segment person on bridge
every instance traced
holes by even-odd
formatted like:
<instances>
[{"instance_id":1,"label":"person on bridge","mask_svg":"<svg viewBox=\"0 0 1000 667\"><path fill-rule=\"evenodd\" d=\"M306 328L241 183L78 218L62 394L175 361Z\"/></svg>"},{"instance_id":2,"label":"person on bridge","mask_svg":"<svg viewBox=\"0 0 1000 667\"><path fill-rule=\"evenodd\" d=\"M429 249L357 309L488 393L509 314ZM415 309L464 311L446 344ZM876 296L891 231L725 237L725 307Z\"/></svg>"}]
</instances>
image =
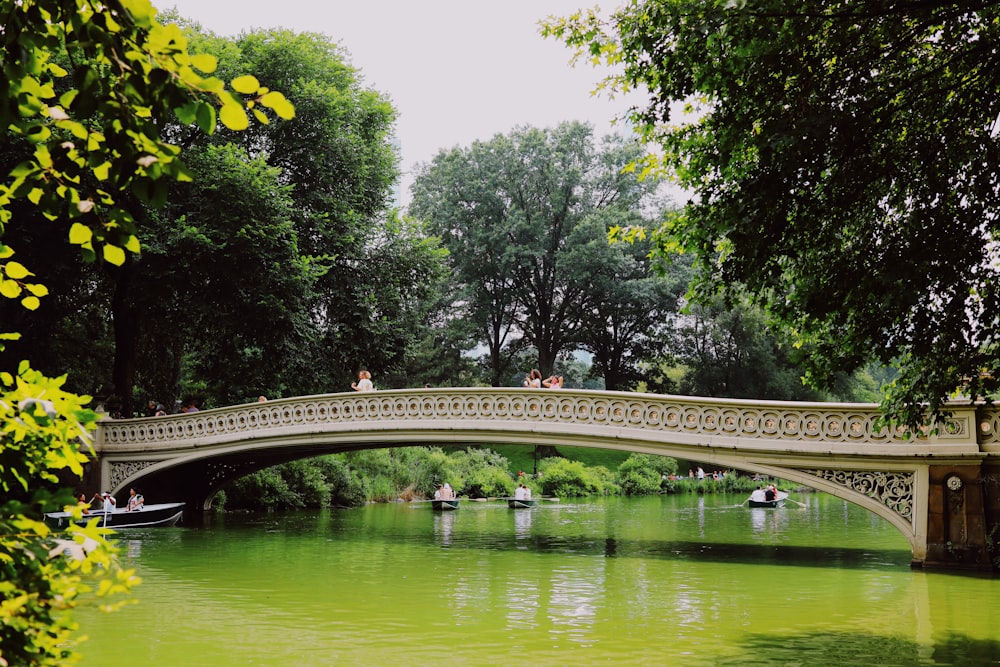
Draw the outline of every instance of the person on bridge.
<instances>
[{"instance_id":1,"label":"person on bridge","mask_svg":"<svg viewBox=\"0 0 1000 667\"><path fill-rule=\"evenodd\" d=\"M358 372L358 382L352 382L351 387L355 390L361 392L370 391L374 391L375 388L371 379L371 373L365 369Z\"/></svg>"},{"instance_id":2,"label":"person on bridge","mask_svg":"<svg viewBox=\"0 0 1000 667\"><path fill-rule=\"evenodd\" d=\"M540 371L536 369L532 369L524 381L523 385L528 388L538 389L542 387L542 377Z\"/></svg>"}]
</instances>

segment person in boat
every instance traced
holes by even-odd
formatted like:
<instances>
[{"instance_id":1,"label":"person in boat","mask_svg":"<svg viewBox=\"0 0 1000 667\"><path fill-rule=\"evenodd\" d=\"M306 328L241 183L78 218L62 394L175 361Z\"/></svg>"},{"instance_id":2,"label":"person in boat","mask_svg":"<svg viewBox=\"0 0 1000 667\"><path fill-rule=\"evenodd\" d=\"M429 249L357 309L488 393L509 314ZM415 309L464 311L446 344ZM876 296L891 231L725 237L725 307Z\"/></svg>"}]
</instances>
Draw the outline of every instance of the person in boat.
<instances>
[{"instance_id":1,"label":"person in boat","mask_svg":"<svg viewBox=\"0 0 1000 667\"><path fill-rule=\"evenodd\" d=\"M514 500L521 500L525 499L525 491L526 487L522 484L519 484L514 493Z\"/></svg>"},{"instance_id":2,"label":"person in boat","mask_svg":"<svg viewBox=\"0 0 1000 667\"><path fill-rule=\"evenodd\" d=\"M456 494L452 487L451 487L449 483L445 483L443 489L442 495L442 499L451 500L456 498Z\"/></svg>"},{"instance_id":3,"label":"person in boat","mask_svg":"<svg viewBox=\"0 0 1000 667\"><path fill-rule=\"evenodd\" d=\"M85 493L81 493L78 500L79 503L86 506L82 509L82 514L89 514L90 504L87 499Z\"/></svg>"},{"instance_id":4,"label":"person in boat","mask_svg":"<svg viewBox=\"0 0 1000 667\"><path fill-rule=\"evenodd\" d=\"M531 500L532 493L530 487L524 486L524 497L523 495L524 500Z\"/></svg>"},{"instance_id":5,"label":"person in boat","mask_svg":"<svg viewBox=\"0 0 1000 667\"><path fill-rule=\"evenodd\" d=\"M130 495L127 506L127 511L133 511L142 510L144 503L143 495L138 493L134 487L129 490Z\"/></svg>"},{"instance_id":6,"label":"person in boat","mask_svg":"<svg viewBox=\"0 0 1000 667\"><path fill-rule=\"evenodd\" d=\"M95 493L94 499L100 499L102 503L102 508L104 512L113 513L116 505L116 500L110 492L106 491L102 493Z\"/></svg>"},{"instance_id":7,"label":"person in boat","mask_svg":"<svg viewBox=\"0 0 1000 667\"><path fill-rule=\"evenodd\" d=\"M437 500L443 499L444 488L442 484L439 484L434 494L434 499Z\"/></svg>"},{"instance_id":8,"label":"person in boat","mask_svg":"<svg viewBox=\"0 0 1000 667\"><path fill-rule=\"evenodd\" d=\"M766 495L764 489L760 485L751 493L750 500L754 502L766 502Z\"/></svg>"},{"instance_id":9,"label":"person in boat","mask_svg":"<svg viewBox=\"0 0 1000 667\"><path fill-rule=\"evenodd\" d=\"M765 501L770 502L776 500L777 496L776 493L776 489L774 485L768 485L768 486L765 492Z\"/></svg>"}]
</instances>

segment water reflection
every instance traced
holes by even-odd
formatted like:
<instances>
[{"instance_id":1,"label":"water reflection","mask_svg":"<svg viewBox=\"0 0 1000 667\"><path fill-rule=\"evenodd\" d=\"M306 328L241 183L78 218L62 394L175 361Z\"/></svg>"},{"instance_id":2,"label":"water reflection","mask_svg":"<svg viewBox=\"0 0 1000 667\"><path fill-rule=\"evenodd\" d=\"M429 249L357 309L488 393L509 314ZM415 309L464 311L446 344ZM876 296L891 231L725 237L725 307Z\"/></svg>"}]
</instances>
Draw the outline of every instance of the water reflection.
<instances>
[{"instance_id":1,"label":"water reflection","mask_svg":"<svg viewBox=\"0 0 1000 667\"><path fill-rule=\"evenodd\" d=\"M513 510L514 518L514 531L515 539L519 541L531 539L531 532L532 518L534 511L533 509L523 509ZM519 545L518 549L527 549L529 545Z\"/></svg>"},{"instance_id":2,"label":"water reflection","mask_svg":"<svg viewBox=\"0 0 1000 667\"><path fill-rule=\"evenodd\" d=\"M457 511L443 511L441 512L435 512L433 516L433 530L436 540L444 547L452 546L454 526L457 515Z\"/></svg>"}]
</instances>

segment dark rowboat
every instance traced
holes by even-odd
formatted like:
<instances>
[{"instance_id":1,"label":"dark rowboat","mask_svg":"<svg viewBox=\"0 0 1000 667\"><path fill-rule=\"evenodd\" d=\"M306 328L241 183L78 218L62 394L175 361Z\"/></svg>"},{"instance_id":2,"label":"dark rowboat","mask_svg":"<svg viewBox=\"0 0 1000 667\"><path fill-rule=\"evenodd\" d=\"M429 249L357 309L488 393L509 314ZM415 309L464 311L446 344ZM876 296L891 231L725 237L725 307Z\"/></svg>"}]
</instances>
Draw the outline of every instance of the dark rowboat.
<instances>
[{"instance_id":1,"label":"dark rowboat","mask_svg":"<svg viewBox=\"0 0 1000 667\"><path fill-rule=\"evenodd\" d=\"M537 499L526 499L508 498L507 500L509 509L518 509L534 507L537 503Z\"/></svg>"},{"instance_id":2,"label":"dark rowboat","mask_svg":"<svg viewBox=\"0 0 1000 667\"><path fill-rule=\"evenodd\" d=\"M432 505L432 509L442 511L456 510L459 509L459 499L455 498L456 499L435 499L431 501Z\"/></svg>"},{"instance_id":3,"label":"dark rowboat","mask_svg":"<svg viewBox=\"0 0 1000 667\"><path fill-rule=\"evenodd\" d=\"M749 500L749 507L754 508L776 508L784 506L784 500L790 495L786 492L778 491L776 499L772 500L757 501L753 499Z\"/></svg>"},{"instance_id":4,"label":"dark rowboat","mask_svg":"<svg viewBox=\"0 0 1000 667\"><path fill-rule=\"evenodd\" d=\"M79 519L74 519L70 512L54 512L45 514L47 524L57 528L67 527L71 521L83 525L96 518L99 526L117 529L173 526L181 519L185 503L148 504L137 510L116 509L110 513L103 510L92 510L85 514Z\"/></svg>"}]
</instances>

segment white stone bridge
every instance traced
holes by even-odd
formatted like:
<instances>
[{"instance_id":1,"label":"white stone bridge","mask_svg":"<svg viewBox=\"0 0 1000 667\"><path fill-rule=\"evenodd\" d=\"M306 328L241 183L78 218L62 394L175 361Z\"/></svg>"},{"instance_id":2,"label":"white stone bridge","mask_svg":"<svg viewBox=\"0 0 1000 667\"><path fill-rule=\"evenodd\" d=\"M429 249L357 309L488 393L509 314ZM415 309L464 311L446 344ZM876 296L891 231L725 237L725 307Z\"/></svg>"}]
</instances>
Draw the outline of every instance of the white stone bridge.
<instances>
[{"instance_id":1,"label":"white stone bridge","mask_svg":"<svg viewBox=\"0 0 1000 667\"><path fill-rule=\"evenodd\" d=\"M122 499L131 484L158 501L185 500L190 508L208 509L215 494L238 477L281 462L351 449L413 445L492 444L570 445L663 455L780 477L843 498L886 519L908 538L915 566L990 569L1000 519L1000 409L955 404L944 428L916 436L881 426L877 405L751 401L597 391L496 388L448 388L319 395L232 406L183 415L100 422L95 439L95 458L85 482L109 489Z\"/></svg>"}]
</instances>

